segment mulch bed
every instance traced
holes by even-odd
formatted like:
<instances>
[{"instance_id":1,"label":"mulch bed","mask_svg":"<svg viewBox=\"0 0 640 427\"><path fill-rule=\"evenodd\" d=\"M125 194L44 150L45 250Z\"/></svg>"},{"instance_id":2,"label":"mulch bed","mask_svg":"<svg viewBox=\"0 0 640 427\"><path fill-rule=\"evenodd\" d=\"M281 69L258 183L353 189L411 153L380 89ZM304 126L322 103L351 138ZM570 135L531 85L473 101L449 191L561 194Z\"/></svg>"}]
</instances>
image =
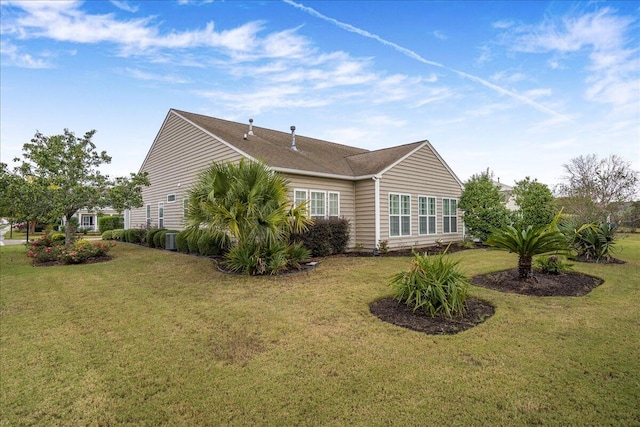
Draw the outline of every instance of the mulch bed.
<instances>
[{"instance_id":1,"label":"mulch bed","mask_svg":"<svg viewBox=\"0 0 640 427\"><path fill-rule=\"evenodd\" d=\"M505 292L517 293L526 295L541 296L583 296L604 282L602 279L584 274L575 272L567 272L557 275L551 275L534 272L533 278L524 279L520 279L518 275L518 269L516 268L482 275L474 276L471 281L473 285Z\"/></svg>"},{"instance_id":2,"label":"mulch bed","mask_svg":"<svg viewBox=\"0 0 640 427\"><path fill-rule=\"evenodd\" d=\"M78 264L65 264L60 261L53 261L39 262L34 259L33 262L33 266L38 267L45 267L65 265L74 265L89 264L105 262L109 261L113 259L113 257L109 255L104 255L102 256L89 258L83 262Z\"/></svg>"},{"instance_id":3,"label":"mulch bed","mask_svg":"<svg viewBox=\"0 0 640 427\"><path fill-rule=\"evenodd\" d=\"M414 312L405 304L399 302L394 298L388 297L376 301L370 305L370 309L371 313L386 322L430 335L451 335L464 331L484 322L484 321L495 313L495 309L490 303L474 297L468 297L465 303L466 308L463 316L455 317L450 319L443 316L438 316L432 317L428 314L423 312Z\"/></svg>"}]
</instances>

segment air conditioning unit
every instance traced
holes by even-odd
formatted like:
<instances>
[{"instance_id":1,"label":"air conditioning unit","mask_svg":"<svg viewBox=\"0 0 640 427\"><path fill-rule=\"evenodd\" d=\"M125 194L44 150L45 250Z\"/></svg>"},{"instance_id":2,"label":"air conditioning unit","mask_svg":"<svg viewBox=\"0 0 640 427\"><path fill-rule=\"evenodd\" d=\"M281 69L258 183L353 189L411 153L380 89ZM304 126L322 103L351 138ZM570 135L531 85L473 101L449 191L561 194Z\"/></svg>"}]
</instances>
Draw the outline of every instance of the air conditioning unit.
<instances>
[{"instance_id":1,"label":"air conditioning unit","mask_svg":"<svg viewBox=\"0 0 640 427\"><path fill-rule=\"evenodd\" d=\"M165 249L168 250L175 251L177 250L176 243L176 239L177 233L166 233L165 238Z\"/></svg>"}]
</instances>

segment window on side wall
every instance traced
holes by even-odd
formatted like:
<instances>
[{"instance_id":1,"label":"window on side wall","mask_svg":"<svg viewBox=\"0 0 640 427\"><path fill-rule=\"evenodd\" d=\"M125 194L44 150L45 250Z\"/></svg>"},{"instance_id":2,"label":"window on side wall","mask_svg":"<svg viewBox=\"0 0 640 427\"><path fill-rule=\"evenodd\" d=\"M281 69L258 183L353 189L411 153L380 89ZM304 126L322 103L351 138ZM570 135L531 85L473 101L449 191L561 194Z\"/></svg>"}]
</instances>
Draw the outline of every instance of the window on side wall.
<instances>
[{"instance_id":1,"label":"window on side wall","mask_svg":"<svg viewBox=\"0 0 640 427\"><path fill-rule=\"evenodd\" d=\"M390 237L409 236L411 235L411 195L390 193L389 196L389 233Z\"/></svg>"},{"instance_id":2,"label":"window on side wall","mask_svg":"<svg viewBox=\"0 0 640 427\"><path fill-rule=\"evenodd\" d=\"M164 227L164 202L159 202L158 205L158 227L161 229L165 228Z\"/></svg>"},{"instance_id":3,"label":"window on side wall","mask_svg":"<svg viewBox=\"0 0 640 427\"><path fill-rule=\"evenodd\" d=\"M436 198L428 196L419 196L419 234L423 235L430 234L436 234Z\"/></svg>"},{"instance_id":4,"label":"window on side wall","mask_svg":"<svg viewBox=\"0 0 640 427\"><path fill-rule=\"evenodd\" d=\"M457 199L450 199L442 198L443 208L443 233L457 233Z\"/></svg>"},{"instance_id":5,"label":"window on side wall","mask_svg":"<svg viewBox=\"0 0 640 427\"><path fill-rule=\"evenodd\" d=\"M328 192L328 218L339 218L340 214L339 208L340 196L338 192Z\"/></svg>"},{"instance_id":6,"label":"window on side wall","mask_svg":"<svg viewBox=\"0 0 640 427\"><path fill-rule=\"evenodd\" d=\"M172 203L176 201L176 194L168 194L167 197L167 201L168 203Z\"/></svg>"},{"instance_id":7,"label":"window on side wall","mask_svg":"<svg viewBox=\"0 0 640 427\"><path fill-rule=\"evenodd\" d=\"M148 204L146 206L146 215L145 219L147 227L150 227L151 221L151 206L152 205Z\"/></svg>"},{"instance_id":8,"label":"window on side wall","mask_svg":"<svg viewBox=\"0 0 640 427\"><path fill-rule=\"evenodd\" d=\"M310 191L310 216L315 219L324 219L326 216L326 193L318 191Z\"/></svg>"},{"instance_id":9,"label":"window on side wall","mask_svg":"<svg viewBox=\"0 0 640 427\"><path fill-rule=\"evenodd\" d=\"M302 205L308 201L308 194L307 190L294 189L294 204L296 207Z\"/></svg>"}]
</instances>

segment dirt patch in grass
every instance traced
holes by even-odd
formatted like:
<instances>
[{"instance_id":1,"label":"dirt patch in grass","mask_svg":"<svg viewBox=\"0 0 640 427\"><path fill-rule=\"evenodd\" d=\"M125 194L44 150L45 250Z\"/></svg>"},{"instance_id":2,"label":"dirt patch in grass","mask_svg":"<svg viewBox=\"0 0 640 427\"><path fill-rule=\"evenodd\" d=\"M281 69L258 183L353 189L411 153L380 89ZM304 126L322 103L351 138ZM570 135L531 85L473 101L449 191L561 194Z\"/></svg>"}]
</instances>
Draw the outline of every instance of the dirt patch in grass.
<instances>
[{"instance_id":1,"label":"dirt patch in grass","mask_svg":"<svg viewBox=\"0 0 640 427\"><path fill-rule=\"evenodd\" d=\"M517 268L480 275L473 277L471 282L473 285L505 292L517 293L526 295L541 296L583 296L604 282L602 279L592 276L575 272L567 272L557 275L551 275L539 273L534 273L533 278L523 279L519 278Z\"/></svg>"},{"instance_id":2,"label":"dirt patch in grass","mask_svg":"<svg viewBox=\"0 0 640 427\"><path fill-rule=\"evenodd\" d=\"M414 312L405 304L398 302L394 297L390 297L378 300L371 304L370 309L371 313L386 322L430 335L451 335L471 328L482 323L495 313L495 309L490 303L474 297L468 297L465 303L465 311L463 315L452 318L448 318L444 316L437 316L433 317L426 313L420 311Z\"/></svg>"}]
</instances>

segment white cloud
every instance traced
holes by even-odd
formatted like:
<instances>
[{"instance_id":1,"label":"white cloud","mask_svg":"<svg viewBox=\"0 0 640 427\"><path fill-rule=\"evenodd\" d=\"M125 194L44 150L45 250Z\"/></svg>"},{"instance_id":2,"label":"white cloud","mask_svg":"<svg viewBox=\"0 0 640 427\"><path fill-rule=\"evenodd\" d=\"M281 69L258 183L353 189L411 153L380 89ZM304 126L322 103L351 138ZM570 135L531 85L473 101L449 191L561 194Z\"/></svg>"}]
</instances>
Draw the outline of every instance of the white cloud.
<instances>
[{"instance_id":1,"label":"white cloud","mask_svg":"<svg viewBox=\"0 0 640 427\"><path fill-rule=\"evenodd\" d=\"M140 80L176 84L185 84L190 83L190 80L184 78L179 76L171 75L161 75L147 72L137 69L126 68L124 71L126 75Z\"/></svg>"},{"instance_id":2,"label":"white cloud","mask_svg":"<svg viewBox=\"0 0 640 427\"><path fill-rule=\"evenodd\" d=\"M39 69L48 68L53 68L53 64L43 58L35 58L30 54L20 52L18 46L3 40L0 43L0 53L5 59L5 64L25 68Z\"/></svg>"},{"instance_id":3,"label":"white cloud","mask_svg":"<svg viewBox=\"0 0 640 427\"><path fill-rule=\"evenodd\" d=\"M135 13L139 10L138 6L136 6L132 5L125 1L114 0L110 0L111 3L116 7L120 9L128 12Z\"/></svg>"},{"instance_id":4,"label":"white cloud","mask_svg":"<svg viewBox=\"0 0 640 427\"><path fill-rule=\"evenodd\" d=\"M448 36L441 31L437 30L436 30L432 32L433 36L438 39L443 41L448 39Z\"/></svg>"}]
</instances>

